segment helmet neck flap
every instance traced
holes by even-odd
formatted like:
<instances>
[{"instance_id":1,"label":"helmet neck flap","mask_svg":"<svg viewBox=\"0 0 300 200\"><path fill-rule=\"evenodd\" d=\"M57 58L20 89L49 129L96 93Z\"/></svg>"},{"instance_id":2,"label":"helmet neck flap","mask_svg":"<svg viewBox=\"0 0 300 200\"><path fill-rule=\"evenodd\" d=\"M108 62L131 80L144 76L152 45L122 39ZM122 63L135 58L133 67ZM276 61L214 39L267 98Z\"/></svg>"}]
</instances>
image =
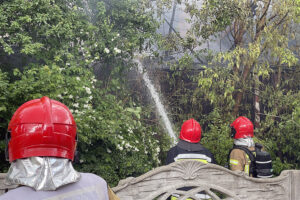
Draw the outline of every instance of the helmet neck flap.
<instances>
[{"instance_id":1,"label":"helmet neck flap","mask_svg":"<svg viewBox=\"0 0 300 200\"><path fill-rule=\"evenodd\" d=\"M5 182L6 185L15 185L13 184L21 185L25 185L33 188L36 190L40 190L44 191L51 190L49 191L55 190L60 187L67 184L71 183L76 182L80 179L80 174L73 168L72 163L69 159L62 158L48 157L29 157L31 158L19 159L15 160L17 161L12 162L8 172L7 171Z\"/></svg>"}]
</instances>

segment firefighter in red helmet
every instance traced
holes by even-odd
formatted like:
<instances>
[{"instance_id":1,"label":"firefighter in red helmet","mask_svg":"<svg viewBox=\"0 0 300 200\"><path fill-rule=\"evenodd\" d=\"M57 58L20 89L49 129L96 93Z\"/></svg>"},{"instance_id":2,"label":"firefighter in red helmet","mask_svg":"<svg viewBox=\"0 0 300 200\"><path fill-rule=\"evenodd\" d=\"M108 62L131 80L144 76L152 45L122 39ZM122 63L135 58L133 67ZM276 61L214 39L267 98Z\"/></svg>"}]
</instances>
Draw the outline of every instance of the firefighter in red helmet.
<instances>
[{"instance_id":1,"label":"firefighter in red helmet","mask_svg":"<svg viewBox=\"0 0 300 200\"><path fill-rule=\"evenodd\" d=\"M273 176L272 161L270 154L264 150L262 145L258 143L254 143L253 139L254 135L254 127L252 123L248 118L241 116L236 119L230 126L231 128L231 135L234 139L234 145L229 154L229 159L230 169L234 171L243 171L248 175L252 177L261 178L269 178Z\"/></svg>"},{"instance_id":2,"label":"firefighter in red helmet","mask_svg":"<svg viewBox=\"0 0 300 200\"><path fill-rule=\"evenodd\" d=\"M6 200L20 199L20 196L23 200L58 199L75 199L79 198L90 199L116 200L118 199L108 186L105 180L98 176L93 174L77 172L73 167L72 163L77 143L76 124L74 119L69 109L64 104L46 97L29 101L20 106L14 114L8 126L7 141L7 158L11 164L10 168L6 175L5 183L10 189L15 185L19 186L0 196L1 200Z\"/></svg>"},{"instance_id":3,"label":"firefighter in red helmet","mask_svg":"<svg viewBox=\"0 0 300 200\"><path fill-rule=\"evenodd\" d=\"M199 143L201 139L201 127L199 123L195 120L194 119L190 119L186 121L182 124L182 125L179 138L180 139L176 146L172 147L168 152L167 157L166 164L169 164L175 161L185 159L191 159L200 161L204 163L215 163L214 157L213 154Z\"/></svg>"},{"instance_id":4,"label":"firefighter in red helmet","mask_svg":"<svg viewBox=\"0 0 300 200\"><path fill-rule=\"evenodd\" d=\"M181 129L178 143L168 151L167 155L166 164L169 164L176 161L185 160L195 160L206 164L207 163L216 163L213 154L206 148L200 144L201 136L201 127L199 123L194 119L189 119L183 123ZM195 195L200 199L210 199L212 198L208 195L204 193L200 193ZM171 200L173 200L177 199L178 194L172 194ZM180 188L183 190L189 189L187 188ZM186 200L190 200L190 197L189 199Z\"/></svg>"},{"instance_id":5,"label":"firefighter in red helmet","mask_svg":"<svg viewBox=\"0 0 300 200\"><path fill-rule=\"evenodd\" d=\"M231 136L234 140L234 146L242 146L247 148L251 151L255 151L255 144L253 140L254 132L254 128L252 123L248 118L241 116L240 116L230 125L231 129ZM234 148L230 153L230 158L229 162L230 166L230 169L234 171L243 171L247 174L249 175L249 173L251 161L249 157L245 152L244 150L238 148Z\"/></svg>"}]
</instances>

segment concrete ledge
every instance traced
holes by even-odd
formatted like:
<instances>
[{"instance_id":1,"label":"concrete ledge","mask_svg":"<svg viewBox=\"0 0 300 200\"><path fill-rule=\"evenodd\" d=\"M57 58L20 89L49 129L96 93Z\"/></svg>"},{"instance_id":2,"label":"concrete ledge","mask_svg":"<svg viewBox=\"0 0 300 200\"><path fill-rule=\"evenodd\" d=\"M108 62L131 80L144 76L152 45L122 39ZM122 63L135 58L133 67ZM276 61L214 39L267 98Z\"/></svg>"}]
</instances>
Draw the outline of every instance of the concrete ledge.
<instances>
[{"instance_id":1,"label":"concrete ledge","mask_svg":"<svg viewBox=\"0 0 300 200\"><path fill-rule=\"evenodd\" d=\"M156 168L136 178L131 177L120 181L117 187L112 188L122 200L150 200L154 199L165 200L174 193L180 194L179 200L184 200L189 197L196 199L199 192L203 192L210 196L212 200L227 199L237 200L241 199L254 200L263 200L267 199L278 200L298 200L300 196L300 170L291 170L283 171L280 176L272 178L264 179L253 178L249 177L242 172L235 172L214 164L205 164L195 161L180 161L169 165ZM191 186L193 189L186 191L179 190L177 189L185 186Z\"/></svg>"}]
</instances>

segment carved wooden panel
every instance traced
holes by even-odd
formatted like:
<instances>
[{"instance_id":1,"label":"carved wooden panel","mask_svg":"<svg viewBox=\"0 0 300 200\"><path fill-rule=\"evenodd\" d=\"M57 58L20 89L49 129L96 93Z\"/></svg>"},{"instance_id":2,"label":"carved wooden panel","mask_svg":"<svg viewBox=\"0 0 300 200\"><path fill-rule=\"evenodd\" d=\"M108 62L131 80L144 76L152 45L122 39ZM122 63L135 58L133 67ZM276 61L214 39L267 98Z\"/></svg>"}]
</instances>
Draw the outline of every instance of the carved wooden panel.
<instances>
[{"instance_id":1,"label":"carved wooden panel","mask_svg":"<svg viewBox=\"0 0 300 200\"><path fill-rule=\"evenodd\" d=\"M178 196L178 200L184 200L188 198L197 199L203 199L203 197L210 197L210 199L217 200L223 199L230 200L246 199L253 200L264 200L268 199L277 200L299 200L300 180L300 171L298 170L283 171L279 177L264 179L252 178L247 176L242 172L235 172L214 164L205 164L195 161L179 161L166 166L162 166L136 178L128 178L119 182L118 186L113 189L120 198L122 200L165 200L174 194ZM189 187L188 190L178 190L183 187Z\"/></svg>"}]
</instances>

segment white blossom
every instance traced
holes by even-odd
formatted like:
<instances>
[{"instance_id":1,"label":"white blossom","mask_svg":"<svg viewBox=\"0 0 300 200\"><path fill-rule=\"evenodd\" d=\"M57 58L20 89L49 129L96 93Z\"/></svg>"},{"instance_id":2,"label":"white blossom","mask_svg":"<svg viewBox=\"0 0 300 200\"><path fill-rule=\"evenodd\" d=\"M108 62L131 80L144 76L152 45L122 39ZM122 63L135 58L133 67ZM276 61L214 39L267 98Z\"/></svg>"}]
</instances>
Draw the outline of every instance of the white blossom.
<instances>
[{"instance_id":1,"label":"white blossom","mask_svg":"<svg viewBox=\"0 0 300 200\"><path fill-rule=\"evenodd\" d=\"M73 106L77 108L79 107L79 103L74 103Z\"/></svg>"},{"instance_id":2,"label":"white blossom","mask_svg":"<svg viewBox=\"0 0 300 200\"><path fill-rule=\"evenodd\" d=\"M90 88L86 87L84 87L87 93L87 94L91 94L91 92Z\"/></svg>"},{"instance_id":3,"label":"white blossom","mask_svg":"<svg viewBox=\"0 0 300 200\"><path fill-rule=\"evenodd\" d=\"M111 153L112 152L109 148L105 149L107 150L107 153Z\"/></svg>"},{"instance_id":4,"label":"white blossom","mask_svg":"<svg viewBox=\"0 0 300 200\"><path fill-rule=\"evenodd\" d=\"M73 95L69 95L69 98L72 99L73 99Z\"/></svg>"},{"instance_id":5,"label":"white blossom","mask_svg":"<svg viewBox=\"0 0 300 200\"><path fill-rule=\"evenodd\" d=\"M114 50L116 53L121 53L121 50L115 47Z\"/></svg>"},{"instance_id":6,"label":"white blossom","mask_svg":"<svg viewBox=\"0 0 300 200\"><path fill-rule=\"evenodd\" d=\"M156 149L157 154L158 153L160 152L160 148L158 146Z\"/></svg>"},{"instance_id":7,"label":"white blossom","mask_svg":"<svg viewBox=\"0 0 300 200\"><path fill-rule=\"evenodd\" d=\"M107 47L106 49L105 47L104 52L108 54L110 51Z\"/></svg>"},{"instance_id":8,"label":"white blossom","mask_svg":"<svg viewBox=\"0 0 300 200\"><path fill-rule=\"evenodd\" d=\"M123 147L118 144L117 146L117 150L118 149L122 151L123 149Z\"/></svg>"},{"instance_id":9,"label":"white blossom","mask_svg":"<svg viewBox=\"0 0 300 200\"><path fill-rule=\"evenodd\" d=\"M83 111L78 113L80 115L84 115L86 113Z\"/></svg>"},{"instance_id":10,"label":"white blossom","mask_svg":"<svg viewBox=\"0 0 300 200\"><path fill-rule=\"evenodd\" d=\"M139 149L135 147L133 150L138 152L139 150Z\"/></svg>"},{"instance_id":11,"label":"white blossom","mask_svg":"<svg viewBox=\"0 0 300 200\"><path fill-rule=\"evenodd\" d=\"M132 146L131 147L130 143L126 143L125 146L125 148L131 148Z\"/></svg>"},{"instance_id":12,"label":"white blossom","mask_svg":"<svg viewBox=\"0 0 300 200\"><path fill-rule=\"evenodd\" d=\"M58 98L62 99L63 98L61 94L57 95Z\"/></svg>"},{"instance_id":13,"label":"white blossom","mask_svg":"<svg viewBox=\"0 0 300 200\"><path fill-rule=\"evenodd\" d=\"M128 132L131 133L133 133L133 130L130 128L128 128Z\"/></svg>"},{"instance_id":14,"label":"white blossom","mask_svg":"<svg viewBox=\"0 0 300 200\"><path fill-rule=\"evenodd\" d=\"M81 80L80 77L76 77L76 80L80 81Z\"/></svg>"},{"instance_id":15,"label":"white blossom","mask_svg":"<svg viewBox=\"0 0 300 200\"><path fill-rule=\"evenodd\" d=\"M258 0L257 5L259 8L263 8L264 6L264 2L260 1L259 2Z\"/></svg>"}]
</instances>

